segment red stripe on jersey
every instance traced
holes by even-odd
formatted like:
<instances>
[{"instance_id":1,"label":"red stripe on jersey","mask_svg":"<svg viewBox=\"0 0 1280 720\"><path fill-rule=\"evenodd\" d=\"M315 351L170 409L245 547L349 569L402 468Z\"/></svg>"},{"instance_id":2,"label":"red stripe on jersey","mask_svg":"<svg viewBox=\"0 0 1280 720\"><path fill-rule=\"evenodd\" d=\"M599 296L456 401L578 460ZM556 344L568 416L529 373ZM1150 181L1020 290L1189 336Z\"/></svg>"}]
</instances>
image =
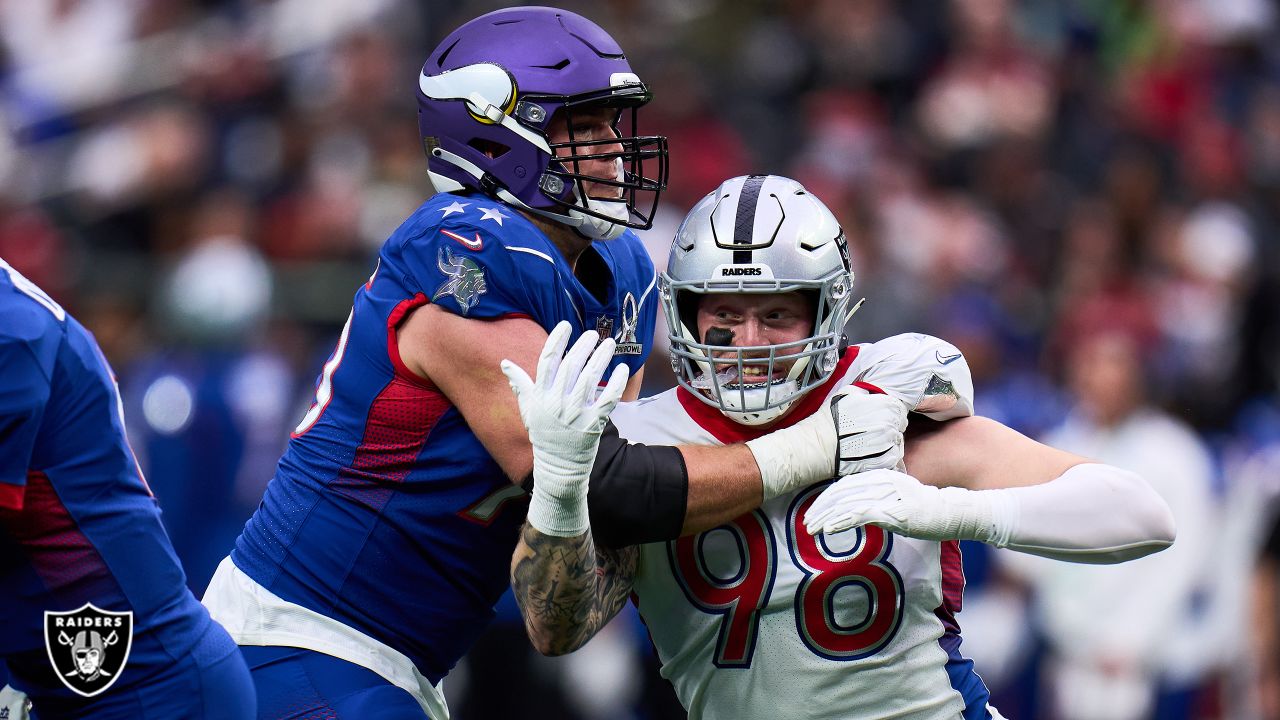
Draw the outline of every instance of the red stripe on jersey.
<instances>
[{"instance_id":1,"label":"red stripe on jersey","mask_svg":"<svg viewBox=\"0 0 1280 720\"><path fill-rule=\"evenodd\" d=\"M4 524L7 531L21 546L32 567L51 593L64 598L91 598L103 592L105 583L114 584L114 580L100 554L85 535L58 496L46 473L31 470L28 474L23 510L15 514L5 513Z\"/></svg>"},{"instance_id":2,"label":"red stripe on jersey","mask_svg":"<svg viewBox=\"0 0 1280 720\"><path fill-rule=\"evenodd\" d=\"M943 623L945 629L951 633L959 633L960 629L955 615L961 611L965 580L962 561L962 555L958 540L948 540L940 543L941 586L943 595L943 604L935 610L935 614Z\"/></svg>"},{"instance_id":3,"label":"red stripe on jersey","mask_svg":"<svg viewBox=\"0 0 1280 720\"><path fill-rule=\"evenodd\" d=\"M430 389L435 389L434 384L429 380L421 377L409 369L403 361L398 348L398 328L410 312L430 302L425 293L417 293L414 297L403 301L396 305L390 314L387 321L387 353L398 377L411 383Z\"/></svg>"},{"instance_id":4,"label":"red stripe on jersey","mask_svg":"<svg viewBox=\"0 0 1280 720\"><path fill-rule=\"evenodd\" d=\"M722 443L731 444L754 439L779 429L789 427L818 411L836 384L845 374L859 352L858 346L851 346L845 352L830 378L820 386L810 391L780 420L765 426L750 426L738 424L727 417L717 408L702 402L683 386L677 387L677 398L688 415L701 427Z\"/></svg>"},{"instance_id":5,"label":"red stripe on jersey","mask_svg":"<svg viewBox=\"0 0 1280 720\"><path fill-rule=\"evenodd\" d=\"M363 438L350 465L342 470L331 485L334 491L378 511L386 504L395 488L402 483L414 467L415 462L435 424L453 406L441 392L396 376L383 389L371 404L366 418Z\"/></svg>"},{"instance_id":6,"label":"red stripe on jersey","mask_svg":"<svg viewBox=\"0 0 1280 720\"><path fill-rule=\"evenodd\" d=\"M0 509L6 509L18 511L22 511L24 503L25 487L26 486L0 482Z\"/></svg>"}]
</instances>

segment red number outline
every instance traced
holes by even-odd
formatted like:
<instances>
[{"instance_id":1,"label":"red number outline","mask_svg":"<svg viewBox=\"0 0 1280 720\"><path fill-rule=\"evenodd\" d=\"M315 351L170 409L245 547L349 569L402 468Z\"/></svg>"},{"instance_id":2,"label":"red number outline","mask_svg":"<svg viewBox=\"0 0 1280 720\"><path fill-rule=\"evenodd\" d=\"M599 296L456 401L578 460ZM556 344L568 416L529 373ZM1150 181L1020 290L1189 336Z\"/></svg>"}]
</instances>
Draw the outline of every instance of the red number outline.
<instances>
[{"instance_id":1,"label":"red number outline","mask_svg":"<svg viewBox=\"0 0 1280 720\"><path fill-rule=\"evenodd\" d=\"M851 661L871 656L885 648L899 632L905 613L905 587L900 573L889 561L894 535L877 526L869 525L851 531L858 534L853 548L842 552L832 551L821 536L810 536L802 525L803 514L829 482L800 493L788 508L786 546L793 562L805 576L794 592L796 633L813 654L835 661ZM673 576L690 603L702 612L722 616L713 664L721 668L749 668L755 651L761 610L766 607L776 578L778 549L775 534L767 516L759 508L713 530L667 543L668 562ZM731 578L717 577L707 567L703 545L710 532L729 531L736 541L741 565L737 575ZM855 626L845 627L836 622L834 600L838 590L856 584L868 593L868 616Z\"/></svg>"},{"instance_id":2,"label":"red number outline","mask_svg":"<svg viewBox=\"0 0 1280 720\"><path fill-rule=\"evenodd\" d=\"M901 575L887 560L892 550L893 535L876 525L866 525L850 531L858 534L852 549L838 553L827 547L824 536L811 536L802 524L804 513L827 484L811 488L797 496L790 507L787 518L788 546L794 563L806 576L797 589L795 597L795 616L797 631L801 639L812 652L827 659L841 661L861 659L878 653L896 636L904 617L905 592ZM864 620L852 627L840 626L835 617L835 598L837 591L851 585L859 585L868 595L868 613Z\"/></svg>"},{"instance_id":3,"label":"red number outline","mask_svg":"<svg viewBox=\"0 0 1280 720\"><path fill-rule=\"evenodd\" d=\"M713 530L667 543L668 557L674 576L690 602L701 611L722 617L714 663L721 668L750 668L757 638L760 612L766 605L774 583L777 561L776 542L771 524L762 511L755 510ZM730 531L737 542L741 565L737 577L719 578L709 571L704 560L703 543L710 532Z\"/></svg>"}]
</instances>

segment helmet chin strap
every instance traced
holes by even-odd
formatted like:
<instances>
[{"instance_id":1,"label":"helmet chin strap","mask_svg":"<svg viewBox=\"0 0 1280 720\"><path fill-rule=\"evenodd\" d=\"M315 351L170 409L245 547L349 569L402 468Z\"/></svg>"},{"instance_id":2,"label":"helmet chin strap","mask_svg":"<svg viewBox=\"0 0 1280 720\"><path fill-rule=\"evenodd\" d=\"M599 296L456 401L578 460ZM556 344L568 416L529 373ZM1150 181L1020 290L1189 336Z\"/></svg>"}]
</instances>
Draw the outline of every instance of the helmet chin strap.
<instances>
[{"instance_id":1,"label":"helmet chin strap","mask_svg":"<svg viewBox=\"0 0 1280 720\"><path fill-rule=\"evenodd\" d=\"M626 226L576 210L570 209L568 215L579 222L575 227L578 233L588 238L598 240L610 240L620 236ZM630 215L624 200L605 200L593 198L588 195L585 199L585 206L590 210L618 221L625 221ZM621 181L624 174L624 167L621 158L615 158L615 179ZM585 192L580 193L581 184L576 182L573 186L576 202L580 206L584 203L583 196Z\"/></svg>"},{"instance_id":2,"label":"helmet chin strap","mask_svg":"<svg viewBox=\"0 0 1280 720\"><path fill-rule=\"evenodd\" d=\"M725 416L737 423L750 426L762 425L772 422L785 414L800 397L797 381L788 379L771 387L754 388L740 391L721 388L724 405L735 405L741 391L750 399L755 394L763 398L767 392L771 398L783 398L781 404L759 410L744 410L731 407L720 410ZM727 400L733 397L733 403Z\"/></svg>"},{"instance_id":3,"label":"helmet chin strap","mask_svg":"<svg viewBox=\"0 0 1280 720\"><path fill-rule=\"evenodd\" d=\"M569 211L570 217L579 222L575 227L576 231L588 238L602 240L610 240L620 236L625 229L624 225L583 213L575 208ZM592 198L588 198L586 202L588 208L596 212L610 216L618 220L624 220L628 213L625 202L619 201L605 201Z\"/></svg>"}]
</instances>

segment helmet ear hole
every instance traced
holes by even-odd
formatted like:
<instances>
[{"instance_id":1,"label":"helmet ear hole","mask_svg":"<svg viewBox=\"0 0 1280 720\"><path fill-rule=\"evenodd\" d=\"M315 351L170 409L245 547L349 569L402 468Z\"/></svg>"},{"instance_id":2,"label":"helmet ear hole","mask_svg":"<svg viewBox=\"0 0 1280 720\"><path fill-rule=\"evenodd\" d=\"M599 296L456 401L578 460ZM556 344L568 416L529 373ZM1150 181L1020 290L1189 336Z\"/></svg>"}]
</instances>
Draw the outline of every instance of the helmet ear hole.
<instances>
[{"instance_id":1,"label":"helmet ear hole","mask_svg":"<svg viewBox=\"0 0 1280 720\"><path fill-rule=\"evenodd\" d=\"M702 342L697 322L697 314L701 299L699 295L686 291L676 291L675 297L677 309L681 323L687 328L692 335L694 342Z\"/></svg>"},{"instance_id":2,"label":"helmet ear hole","mask_svg":"<svg viewBox=\"0 0 1280 720\"><path fill-rule=\"evenodd\" d=\"M501 143L480 138L473 138L466 144L491 159L496 159L504 155L512 149Z\"/></svg>"}]
</instances>

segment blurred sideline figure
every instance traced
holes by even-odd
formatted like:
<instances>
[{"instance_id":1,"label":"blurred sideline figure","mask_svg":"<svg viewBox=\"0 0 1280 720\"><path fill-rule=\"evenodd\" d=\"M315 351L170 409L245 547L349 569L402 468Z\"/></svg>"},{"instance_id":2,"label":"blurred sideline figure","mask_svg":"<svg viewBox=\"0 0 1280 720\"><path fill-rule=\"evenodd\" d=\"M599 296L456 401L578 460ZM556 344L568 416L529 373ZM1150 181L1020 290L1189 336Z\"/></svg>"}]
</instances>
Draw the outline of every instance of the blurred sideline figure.
<instances>
[{"instance_id":1,"label":"blurred sideline figure","mask_svg":"<svg viewBox=\"0 0 1280 720\"><path fill-rule=\"evenodd\" d=\"M314 404L300 422L259 507L209 585L204 601L242 647L257 685L261 718L284 718L312 712L363 718L448 717L440 682L482 633L508 583L507 566L518 535L535 460L514 398L502 391L501 358L531 370L549 330L564 321L603 340L611 367L636 371L624 394L636 398L651 344L657 303L654 267L632 229L649 226L667 175L665 138L636 135L636 115L651 97L614 40L585 17L551 8L514 8L477 17L445 37L416 78L420 128L432 183L440 192L419 207L386 241L318 381ZM749 447L685 448L632 446L612 432L603 444L592 474L594 522L601 536L618 545L673 539L683 531L712 527L759 502L760 495L832 477L837 438L833 415L778 433L786 452L762 459Z\"/></svg>"},{"instance_id":2,"label":"blurred sideline figure","mask_svg":"<svg viewBox=\"0 0 1280 720\"><path fill-rule=\"evenodd\" d=\"M0 617L4 618L0 652L14 688L28 695L37 718L117 718L124 719L221 718L241 720L254 717L255 699L250 675L238 648L186 587L183 569L161 524L160 511L128 445L115 378L90 333L38 287L0 260L0 473Z\"/></svg>"},{"instance_id":3,"label":"blurred sideline figure","mask_svg":"<svg viewBox=\"0 0 1280 720\"><path fill-rule=\"evenodd\" d=\"M1140 345L1131 333L1104 329L1071 344L1067 360L1068 383L1078 403L1064 425L1044 438L1045 443L1069 452L1086 454L1143 475L1171 508L1178 527L1178 543L1169 551L1119 567L1095 568L1049 563L1022 556L1004 555L1008 569L1031 585L1035 615L1049 645L1043 677L1054 717L1064 720L1133 720L1152 716L1160 683L1179 689L1199 676L1214 653L1203 637L1191 603L1207 579L1211 532L1217 514L1212 489L1213 466L1208 451L1186 425L1146 403ZM1197 637L1195 648L1184 648L1177 636Z\"/></svg>"},{"instance_id":4,"label":"blurred sideline figure","mask_svg":"<svg viewBox=\"0 0 1280 720\"><path fill-rule=\"evenodd\" d=\"M842 392L864 399L862 415L840 412L841 423L861 423L840 455L859 455L858 436L903 430L910 409L925 429L909 438L904 471L875 469L773 496L722 526L675 540L616 550L598 547L585 522L569 529L544 520L584 512L572 487L584 485L611 396L590 397L604 363L587 362L582 340L561 363L565 337L554 334L545 347L536 384L513 364L505 364L534 445L536 489L512 566L512 583L533 643L546 654L560 654L580 648L634 593L668 677L691 718L809 717L817 705L825 717L1000 718L982 681L960 650L959 613L964 585L957 540L967 539L1074 563L1119 563L1162 550L1174 540L1168 507L1138 475L1036 443L996 422L972 416L972 386L967 364L951 344L912 333L848 347L841 336L850 308L853 276L840 224L824 205L794 181L771 175L729 179L692 209L675 238L660 290L680 386L650 399L618 406L612 417L623 437L644 443L772 443L764 431L824 412L829 399Z\"/></svg>"},{"instance_id":5,"label":"blurred sideline figure","mask_svg":"<svg viewBox=\"0 0 1280 720\"><path fill-rule=\"evenodd\" d=\"M1280 720L1280 513L1275 513L1273 508L1272 520L1267 537L1257 560L1253 581L1251 616L1256 633L1250 641L1254 684L1253 695L1261 720Z\"/></svg>"}]
</instances>

